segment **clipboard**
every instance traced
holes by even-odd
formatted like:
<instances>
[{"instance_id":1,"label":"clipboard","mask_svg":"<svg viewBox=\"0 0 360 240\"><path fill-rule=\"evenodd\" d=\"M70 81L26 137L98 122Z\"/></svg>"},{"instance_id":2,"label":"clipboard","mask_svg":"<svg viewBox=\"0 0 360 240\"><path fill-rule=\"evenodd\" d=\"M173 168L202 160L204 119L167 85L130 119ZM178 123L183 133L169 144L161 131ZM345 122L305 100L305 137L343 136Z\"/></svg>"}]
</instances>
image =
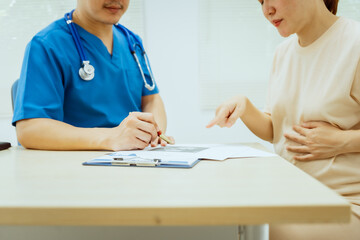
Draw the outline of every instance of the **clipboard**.
<instances>
[{"instance_id":1,"label":"clipboard","mask_svg":"<svg viewBox=\"0 0 360 240\"><path fill-rule=\"evenodd\" d=\"M163 147L149 148L143 150L121 151L109 153L91 160L84 162L83 165L106 166L144 167L173 168L191 168L197 164L201 160L208 160L221 161L230 158L259 157L267 157L276 156L275 154L248 147L246 146L236 145L175 145Z\"/></svg>"},{"instance_id":2,"label":"clipboard","mask_svg":"<svg viewBox=\"0 0 360 240\"><path fill-rule=\"evenodd\" d=\"M140 157L135 154L124 155L120 155L113 156L109 154L84 162L83 161L83 165L88 166L107 166L130 167L147 167L170 168L191 168L197 164L201 160L197 159L193 159L189 160L189 159L181 161L182 160L160 159L155 158L153 159Z\"/></svg>"}]
</instances>

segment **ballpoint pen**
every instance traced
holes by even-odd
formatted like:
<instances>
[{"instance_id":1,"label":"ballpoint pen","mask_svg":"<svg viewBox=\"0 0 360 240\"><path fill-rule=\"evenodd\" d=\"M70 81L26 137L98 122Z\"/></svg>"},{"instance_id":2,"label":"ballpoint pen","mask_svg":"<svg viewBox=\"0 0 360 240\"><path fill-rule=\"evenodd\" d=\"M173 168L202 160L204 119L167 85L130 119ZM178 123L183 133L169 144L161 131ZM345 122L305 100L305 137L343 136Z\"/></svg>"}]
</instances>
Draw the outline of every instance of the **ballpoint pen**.
<instances>
[{"instance_id":1,"label":"ballpoint pen","mask_svg":"<svg viewBox=\"0 0 360 240\"><path fill-rule=\"evenodd\" d=\"M165 141L169 144L173 143L172 142L168 137L163 134L162 133L160 129L157 133L159 137Z\"/></svg>"}]
</instances>

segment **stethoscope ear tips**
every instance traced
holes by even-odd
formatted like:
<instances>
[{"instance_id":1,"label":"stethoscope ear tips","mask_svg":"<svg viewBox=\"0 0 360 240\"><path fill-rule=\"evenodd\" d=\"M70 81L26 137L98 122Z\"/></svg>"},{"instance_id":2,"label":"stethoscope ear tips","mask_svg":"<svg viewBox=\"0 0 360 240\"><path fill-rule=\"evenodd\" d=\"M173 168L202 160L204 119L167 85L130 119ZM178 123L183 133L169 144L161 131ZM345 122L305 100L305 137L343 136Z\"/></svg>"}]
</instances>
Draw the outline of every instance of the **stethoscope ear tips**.
<instances>
[{"instance_id":1,"label":"stethoscope ear tips","mask_svg":"<svg viewBox=\"0 0 360 240\"><path fill-rule=\"evenodd\" d=\"M91 66L89 61L83 61L83 65L79 70L79 75L83 80L88 81L92 80L94 77L95 73L95 69L92 65Z\"/></svg>"}]
</instances>

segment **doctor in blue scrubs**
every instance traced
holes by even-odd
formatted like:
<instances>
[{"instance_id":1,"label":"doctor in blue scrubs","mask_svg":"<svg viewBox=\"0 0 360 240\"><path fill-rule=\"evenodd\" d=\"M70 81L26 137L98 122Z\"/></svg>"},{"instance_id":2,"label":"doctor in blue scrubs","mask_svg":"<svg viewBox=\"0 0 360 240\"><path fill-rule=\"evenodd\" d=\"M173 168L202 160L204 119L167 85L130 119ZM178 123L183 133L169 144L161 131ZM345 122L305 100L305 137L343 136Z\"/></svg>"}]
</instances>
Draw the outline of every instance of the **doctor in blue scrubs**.
<instances>
[{"instance_id":1,"label":"doctor in blue scrubs","mask_svg":"<svg viewBox=\"0 0 360 240\"><path fill-rule=\"evenodd\" d=\"M33 37L26 49L14 107L13 125L16 126L18 140L25 148L52 150L119 150L142 149L148 146L167 145L158 136L159 131L165 132L167 123L164 106L150 68L147 57L143 55L141 39L136 35L122 26L115 26L128 7L130 0L78 0L75 11L67 13L65 17L54 22ZM131 51L135 51L135 58Z\"/></svg>"}]
</instances>

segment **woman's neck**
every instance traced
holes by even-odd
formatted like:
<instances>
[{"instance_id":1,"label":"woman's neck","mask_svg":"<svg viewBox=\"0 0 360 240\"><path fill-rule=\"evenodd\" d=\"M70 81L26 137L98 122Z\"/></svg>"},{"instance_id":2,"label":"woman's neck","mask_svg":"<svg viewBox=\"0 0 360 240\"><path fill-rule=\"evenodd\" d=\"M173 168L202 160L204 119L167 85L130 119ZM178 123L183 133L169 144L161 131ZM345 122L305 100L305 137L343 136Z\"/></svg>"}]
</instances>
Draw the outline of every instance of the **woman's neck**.
<instances>
[{"instance_id":1,"label":"woman's neck","mask_svg":"<svg viewBox=\"0 0 360 240\"><path fill-rule=\"evenodd\" d=\"M320 37L335 23L338 18L338 17L334 15L325 8L318 8L320 9L314 11L311 18L298 33L297 33L299 41L299 45L303 47L305 47L311 44L317 40Z\"/></svg>"}]
</instances>

